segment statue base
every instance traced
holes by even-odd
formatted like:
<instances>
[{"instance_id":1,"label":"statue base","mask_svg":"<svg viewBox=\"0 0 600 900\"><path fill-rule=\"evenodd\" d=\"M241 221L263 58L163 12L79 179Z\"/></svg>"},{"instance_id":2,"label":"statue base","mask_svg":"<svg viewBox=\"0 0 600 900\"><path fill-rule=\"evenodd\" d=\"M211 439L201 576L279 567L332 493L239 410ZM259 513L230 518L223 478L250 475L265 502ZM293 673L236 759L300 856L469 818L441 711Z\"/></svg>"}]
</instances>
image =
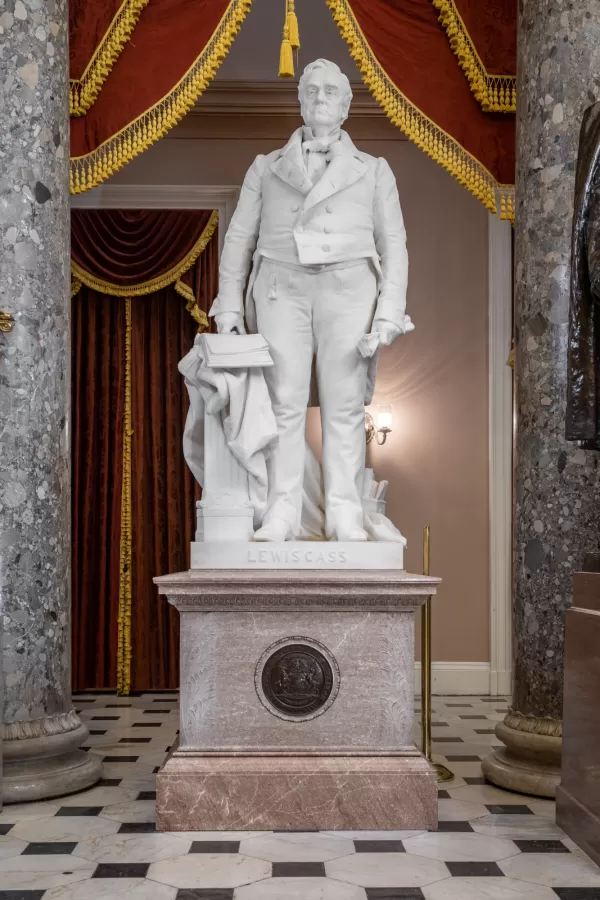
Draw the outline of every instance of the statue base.
<instances>
[{"instance_id":1,"label":"statue base","mask_svg":"<svg viewBox=\"0 0 600 900\"><path fill-rule=\"evenodd\" d=\"M166 831L205 830L339 829L346 830L433 829L437 826L437 784L435 772L415 746L413 736L414 619L416 610L435 591L440 579L408 574L400 569L284 570L211 569L189 571L155 579L160 591L182 614L180 742L157 774L157 829Z\"/></svg>"},{"instance_id":2,"label":"statue base","mask_svg":"<svg viewBox=\"0 0 600 900\"><path fill-rule=\"evenodd\" d=\"M376 569L403 570L404 547L400 542L384 541L345 542L307 541L265 542L228 540L222 541L191 542L191 569L258 569L269 570L294 569L315 570L340 569L355 570Z\"/></svg>"},{"instance_id":3,"label":"statue base","mask_svg":"<svg viewBox=\"0 0 600 900\"><path fill-rule=\"evenodd\" d=\"M423 757L279 756L236 757L232 756L216 757L180 756L175 752L157 774L157 831L322 830L392 830L433 829L437 828L437 782L430 766Z\"/></svg>"}]
</instances>

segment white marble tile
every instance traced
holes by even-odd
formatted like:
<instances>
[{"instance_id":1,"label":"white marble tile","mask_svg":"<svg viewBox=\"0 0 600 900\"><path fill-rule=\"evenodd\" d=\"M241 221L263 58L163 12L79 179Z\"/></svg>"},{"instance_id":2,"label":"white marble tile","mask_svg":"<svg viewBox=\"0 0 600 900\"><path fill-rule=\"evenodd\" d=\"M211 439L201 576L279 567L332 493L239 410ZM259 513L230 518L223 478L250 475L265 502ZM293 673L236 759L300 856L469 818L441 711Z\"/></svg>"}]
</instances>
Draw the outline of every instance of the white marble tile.
<instances>
[{"instance_id":1,"label":"white marble tile","mask_svg":"<svg viewBox=\"0 0 600 900\"><path fill-rule=\"evenodd\" d=\"M46 889L70 884L89 879L95 870L96 864L67 854L36 855L16 856L8 859L0 860L0 884L3 890L27 890Z\"/></svg>"},{"instance_id":2,"label":"white marble tile","mask_svg":"<svg viewBox=\"0 0 600 900\"><path fill-rule=\"evenodd\" d=\"M391 840L403 840L426 832L422 830L402 831L391 831L328 831L323 833L336 837L345 838L352 840L376 840L380 841Z\"/></svg>"},{"instance_id":3,"label":"white marble tile","mask_svg":"<svg viewBox=\"0 0 600 900\"><path fill-rule=\"evenodd\" d=\"M365 900L366 894L362 887L318 877L302 878L282 878L278 877L237 888L234 893L234 900Z\"/></svg>"},{"instance_id":4,"label":"white marble tile","mask_svg":"<svg viewBox=\"0 0 600 900\"><path fill-rule=\"evenodd\" d=\"M492 836L508 838L512 840L519 839L529 840L548 839L555 839L560 840L565 838L564 832L548 817L521 815L490 815L471 821L471 827L478 833Z\"/></svg>"},{"instance_id":5,"label":"white marble tile","mask_svg":"<svg viewBox=\"0 0 600 900\"><path fill-rule=\"evenodd\" d=\"M483 785L468 785L465 787L454 788L449 788L450 796L454 799L467 801L482 804L508 804L525 805L530 806L529 801L532 799L526 795L514 793L497 788L489 784Z\"/></svg>"},{"instance_id":6,"label":"white marble tile","mask_svg":"<svg viewBox=\"0 0 600 900\"><path fill-rule=\"evenodd\" d=\"M99 878L84 881L70 886L51 889L44 894L44 900L122 900L169 900L175 900L177 892L175 888L140 878Z\"/></svg>"},{"instance_id":7,"label":"white marble tile","mask_svg":"<svg viewBox=\"0 0 600 900\"><path fill-rule=\"evenodd\" d=\"M11 830L10 835L31 842L76 842L104 835L113 834L117 832L120 826L119 822L96 816L62 816L30 821L24 819Z\"/></svg>"},{"instance_id":8,"label":"white marble tile","mask_svg":"<svg viewBox=\"0 0 600 900\"><path fill-rule=\"evenodd\" d=\"M123 778L119 787L136 792L136 794L142 791L152 791L156 789L156 774L141 774L139 775L133 775Z\"/></svg>"},{"instance_id":9,"label":"white marble tile","mask_svg":"<svg viewBox=\"0 0 600 900\"><path fill-rule=\"evenodd\" d=\"M358 853L324 863L327 877L363 887L387 887L398 885L405 887L415 887L433 883L448 877L448 870L442 861L402 853Z\"/></svg>"},{"instance_id":10,"label":"white marble tile","mask_svg":"<svg viewBox=\"0 0 600 900\"><path fill-rule=\"evenodd\" d=\"M12 857L19 856L27 846L27 842L14 836L14 829L12 829L8 836L0 836L0 860L8 859Z\"/></svg>"},{"instance_id":11,"label":"white marble tile","mask_svg":"<svg viewBox=\"0 0 600 900\"><path fill-rule=\"evenodd\" d=\"M134 800L134 801L106 806L102 811L101 815L103 818L113 820L121 823L125 822L136 823L146 823L155 821L156 815L156 804L155 800Z\"/></svg>"},{"instance_id":12,"label":"white marble tile","mask_svg":"<svg viewBox=\"0 0 600 900\"><path fill-rule=\"evenodd\" d=\"M134 801L139 791L125 789L120 786L99 786L92 789L60 798L60 807L67 807L73 806L78 807L102 807L114 804L124 803Z\"/></svg>"},{"instance_id":13,"label":"white marble tile","mask_svg":"<svg viewBox=\"0 0 600 900\"><path fill-rule=\"evenodd\" d=\"M132 834L122 833L104 836L79 843L73 852L75 856L99 863L113 862L150 863L180 856L191 848L191 839L176 838L166 834Z\"/></svg>"},{"instance_id":14,"label":"white marble tile","mask_svg":"<svg viewBox=\"0 0 600 900\"><path fill-rule=\"evenodd\" d=\"M557 854L546 853L542 854L523 854L499 862L499 866L506 876L551 887L600 887L600 869L592 863L590 859L582 853Z\"/></svg>"},{"instance_id":15,"label":"white marble tile","mask_svg":"<svg viewBox=\"0 0 600 900\"><path fill-rule=\"evenodd\" d=\"M226 888L237 887L267 878L271 875L272 863L238 854L205 854L189 854L173 859L151 864L148 873L148 878L158 882L180 888L212 888L221 887Z\"/></svg>"},{"instance_id":16,"label":"white marble tile","mask_svg":"<svg viewBox=\"0 0 600 900\"><path fill-rule=\"evenodd\" d=\"M441 833L428 833L406 840L404 844L406 852L444 861L495 861L507 858L520 852L514 843L508 840L474 833Z\"/></svg>"},{"instance_id":17,"label":"white marble tile","mask_svg":"<svg viewBox=\"0 0 600 900\"><path fill-rule=\"evenodd\" d=\"M557 900L556 895L552 889L507 878L497 877L456 877L425 887L423 891L426 900Z\"/></svg>"},{"instance_id":18,"label":"white marble tile","mask_svg":"<svg viewBox=\"0 0 600 900\"><path fill-rule=\"evenodd\" d=\"M179 832L162 832L165 834L191 841L239 841L270 834L273 832L263 831L201 831L197 832L189 831L183 831Z\"/></svg>"},{"instance_id":19,"label":"white marble tile","mask_svg":"<svg viewBox=\"0 0 600 900\"><path fill-rule=\"evenodd\" d=\"M59 807L56 803L44 802L35 802L37 803L17 804L12 804L4 807L0 815L0 824L4 824L8 823L13 824L20 821L47 818L55 815L58 811ZM61 804L63 798L60 798Z\"/></svg>"},{"instance_id":20,"label":"white marble tile","mask_svg":"<svg viewBox=\"0 0 600 900\"><path fill-rule=\"evenodd\" d=\"M463 779L466 777L483 777L481 766L481 762L463 762L450 760L446 760L443 756L437 760L434 756L434 761L438 761L442 762L450 768L453 773ZM451 782L448 786L453 787L458 786ZM445 785L441 787L446 789Z\"/></svg>"},{"instance_id":21,"label":"white marble tile","mask_svg":"<svg viewBox=\"0 0 600 900\"><path fill-rule=\"evenodd\" d=\"M483 804L443 798L438 801L438 813L439 821L470 821L482 817L487 816L489 812Z\"/></svg>"},{"instance_id":22,"label":"white marble tile","mask_svg":"<svg viewBox=\"0 0 600 900\"><path fill-rule=\"evenodd\" d=\"M552 800L536 799L527 797L525 800L526 804L532 811L536 815L550 818L555 821L556 817L556 803Z\"/></svg>"},{"instance_id":23,"label":"white marble tile","mask_svg":"<svg viewBox=\"0 0 600 900\"><path fill-rule=\"evenodd\" d=\"M155 767L152 763L145 762L129 763L122 762L114 763L109 763L103 762L103 777L107 779L121 779L132 776L152 775ZM130 755L137 755L133 753Z\"/></svg>"},{"instance_id":24,"label":"white marble tile","mask_svg":"<svg viewBox=\"0 0 600 900\"><path fill-rule=\"evenodd\" d=\"M354 846L351 839L322 834L310 833L277 833L262 836L242 841L240 845L240 853L256 858L267 860L271 862L323 862L354 853Z\"/></svg>"}]
</instances>

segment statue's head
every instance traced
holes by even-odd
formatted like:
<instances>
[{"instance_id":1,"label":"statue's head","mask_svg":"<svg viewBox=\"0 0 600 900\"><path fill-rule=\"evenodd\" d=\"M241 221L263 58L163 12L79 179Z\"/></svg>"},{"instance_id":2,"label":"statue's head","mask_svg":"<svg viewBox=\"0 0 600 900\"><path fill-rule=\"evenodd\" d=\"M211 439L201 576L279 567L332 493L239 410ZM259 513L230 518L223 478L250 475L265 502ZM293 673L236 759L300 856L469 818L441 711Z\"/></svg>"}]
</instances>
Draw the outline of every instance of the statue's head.
<instances>
[{"instance_id":1,"label":"statue's head","mask_svg":"<svg viewBox=\"0 0 600 900\"><path fill-rule=\"evenodd\" d=\"M341 125L348 116L352 93L349 80L342 72L338 65L325 59L319 59L307 65L299 81L298 91L301 107L301 113L306 125L312 127L328 127L332 129Z\"/></svg>"}]
</instances>

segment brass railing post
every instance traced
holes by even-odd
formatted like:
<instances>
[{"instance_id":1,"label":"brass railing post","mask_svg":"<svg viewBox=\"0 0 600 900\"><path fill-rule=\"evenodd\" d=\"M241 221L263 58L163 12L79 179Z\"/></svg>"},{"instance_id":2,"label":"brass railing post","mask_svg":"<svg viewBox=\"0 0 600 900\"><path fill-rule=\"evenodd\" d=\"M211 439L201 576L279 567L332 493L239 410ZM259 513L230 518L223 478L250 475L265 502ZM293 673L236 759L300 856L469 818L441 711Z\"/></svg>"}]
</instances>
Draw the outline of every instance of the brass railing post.
<instances>
[{"instance_id":1,"label":"brass railing post","mask_svg":"<svg viewBox=\"0 0 600 900\"><path fill-rule=\"evenodd\" d=\"M432 716L431 697L432 693L431 678L431 596L429 596L421 608L421 720L422 752L435 769L438 782L447 782L454 778L453 773L444 765L432 762L432 750L431 727ZM430 525L424 527L423 546L423 574L427 576L430 574Z\"/></svg>"}]
</instances>

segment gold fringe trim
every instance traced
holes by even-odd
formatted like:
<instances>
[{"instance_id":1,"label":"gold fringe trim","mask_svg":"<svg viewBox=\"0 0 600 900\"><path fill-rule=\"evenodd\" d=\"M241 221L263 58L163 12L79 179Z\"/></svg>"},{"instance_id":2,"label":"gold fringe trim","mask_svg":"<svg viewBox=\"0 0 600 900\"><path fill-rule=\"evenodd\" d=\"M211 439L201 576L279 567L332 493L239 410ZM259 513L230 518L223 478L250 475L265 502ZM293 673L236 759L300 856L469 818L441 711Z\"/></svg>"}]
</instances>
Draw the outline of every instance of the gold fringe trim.
<instances>
[{"instance_id":1,"label":"gold fringe trim","mask_svg":"<svg viewBox=\"0 0 600 900\"><path fill-rule=\"evenodd\" d=\"M175 282L191 267L206 248L218 225L218 210L213 210L200 236L188 253L173 267L164 274L136 285L123 287L95 277L82 268L73 261L71 262L72 278L101 293L108 294L114 296L129 297L149 294L162 289Z\"/></svg>"},{"instance_id":2,"label":"gold fringe trim","mask_svg":"<svg viewBox=\"0 0 600 900\"><path fill-rule=\"evenodd\" d=\"M103 38L97 47L85 70L79 79L72 79L70 85L69 104L71 117L84 115L93 104L119 56L132 33L144 8L150 0L123 0Z\"/></svg>"},{"instance_id":3,"label":"gold fringe trim","mask_svg":"<svg viewBox=\"0 0 600 900\"><path fill-rule=\"evenodd\" d=\"M70 168L70 193L80 193L99 185L163 136L181 120L208 86L229 50L252 4L252 0L232 0L205 48L182 78L169 93L123 129L105 141L97 148L84 156L72 158Z\"/></svg>"},{"instance_id":4,"label":"gold fringe trim","mask_svg":"<svg viewBox=\"0 0 600 900\"><path fill-rule=\"evenodd\" d=\"M509 221L514 224L516 214L515 191L515 187L511 185L502 185L498 187L497 194L500 218Z\"/></svg>"},{"instance_id":5,"label":"gold fringe trim","mask_svg":"<svg viewBox=\"0 0 600 900\"><path fill-rule=\"evenodd\" d=\"M453 0L432 0L434 7L440 11L439 20L446 31L451 47L467 77L473 93L485 112L501 112L512 113L516 111L516 76L493 75L488 73L479 55Z\"/></svg>"},{"instance_id":6,"label":"gold fringe trim","mask_svg":"<svg viewBox=\"0 0 600 900\"><path fill-rule=\"evenodd\" d=\"M126 297L125 363L125 397L124 410L121 517L120 556L120 578L118 616L117 662L117 694L126 696L131 692L131 631L132 609L132 532L131 453L132 421L131 396L132 390L131 377L132 308L131 297Z\"/></svg>"},{"instance_id":7,"label":"gold fringe trim","mask_svg":"<svg viewBox=\"0 0 600 900\"><path fill-rule=\"evenodd\" d=\"M191 288L179 279L174 284L175 290L187 301L186 305L186 309L198 324L198 333L206 332L209 328L209 321L205 312L198 307L195 295Z\"/></svg>"},{"instance_id":8,"label":"gold fringe trim","mask_svg":"<svg viewBox=\"0 0 600 900\"><path fill-rule=\"evenodd\" d=\"M421 149L444 168L484 204L490 212L497 213L496 193L504 194L505 186L499 185L491 172L452 137L438 126L420 110L401 92L378 62L351 9L348 0L326 0L341 33L346 42L366 84L393 123L398 127Z\"/></svg>"},{"instance_id":9,"label":"gold fringe trim","mask_svg":"<svg viewBox=\"0 0 600 900\"><path fill-rule=\"evenodd\" d=\"M79 292L82 286L82 282L78 279L72 276L71 283L71 298L75 297Z\"/></svg>"}]
</instances>

